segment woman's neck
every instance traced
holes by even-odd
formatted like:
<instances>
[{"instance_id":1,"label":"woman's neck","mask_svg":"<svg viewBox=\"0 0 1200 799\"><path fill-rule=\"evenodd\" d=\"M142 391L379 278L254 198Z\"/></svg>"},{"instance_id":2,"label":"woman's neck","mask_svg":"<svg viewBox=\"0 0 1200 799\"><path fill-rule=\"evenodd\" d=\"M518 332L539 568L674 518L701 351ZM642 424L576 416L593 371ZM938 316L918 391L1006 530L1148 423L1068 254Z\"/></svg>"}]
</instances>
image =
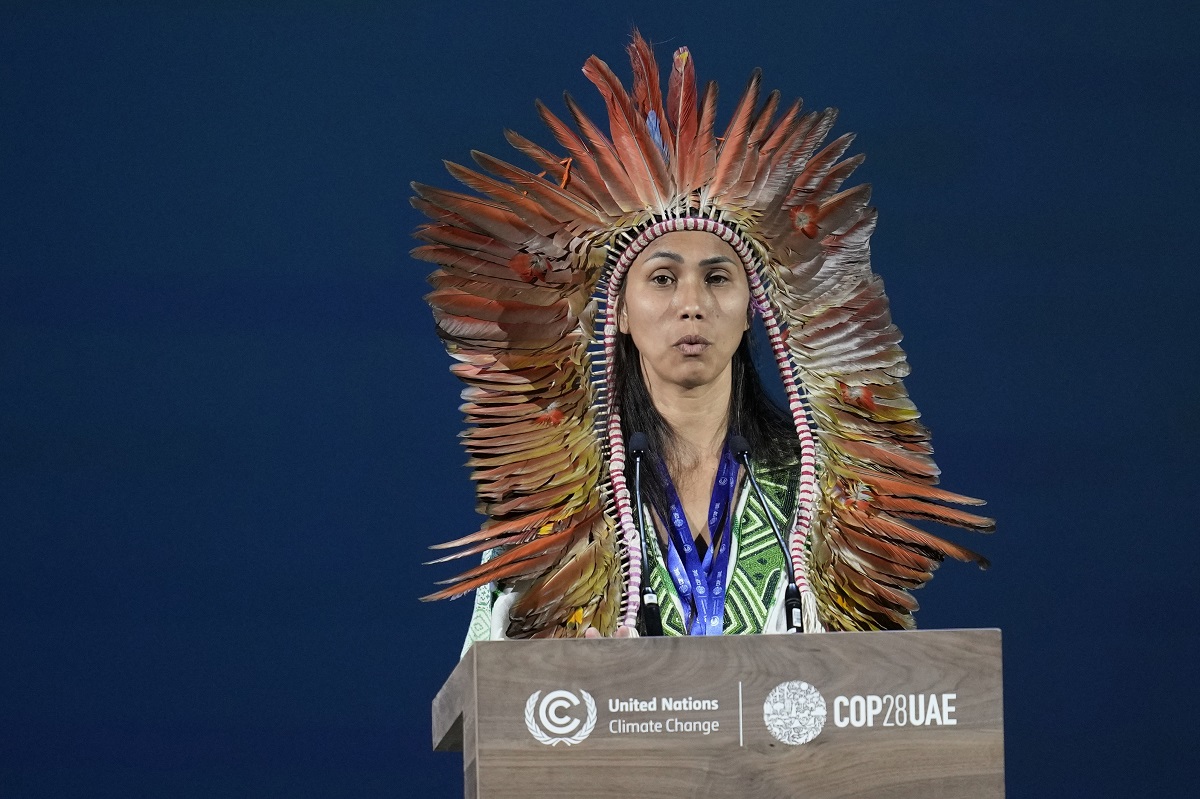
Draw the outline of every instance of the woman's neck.
<instances>
[{"instance_id":1,"label":"woman's neck","mask_svg":"<svg viewBox=\"0 0 1200 799\"><path fill-rule=\"evenodd\" d=\"M670 384L662 386L646 385L656 408L673 431L675 455L673 459L681 466L693 466L699 463L718 460L727 434L732 382L732 371L727 369L714 381L702 386L687 388Z\"/></svg>"},{"instance_id":2,"label":"woman's neck","mask_svg":"<svg viewBox=\"0 0 1200 799\"><path fill-rule=\"evenodd\" d=\"M693 537L706 543L711 541L712 533L709 529L707 515L719 462L727 433L732 383L730 370L726 369L714 382L688 389L677 385L656 386L647 381L647 388L656 409L672 431L672 445L666 455L666 466ZM660 526L660 536L665 536L666 528Z\"/></svg>"}]
</instances>

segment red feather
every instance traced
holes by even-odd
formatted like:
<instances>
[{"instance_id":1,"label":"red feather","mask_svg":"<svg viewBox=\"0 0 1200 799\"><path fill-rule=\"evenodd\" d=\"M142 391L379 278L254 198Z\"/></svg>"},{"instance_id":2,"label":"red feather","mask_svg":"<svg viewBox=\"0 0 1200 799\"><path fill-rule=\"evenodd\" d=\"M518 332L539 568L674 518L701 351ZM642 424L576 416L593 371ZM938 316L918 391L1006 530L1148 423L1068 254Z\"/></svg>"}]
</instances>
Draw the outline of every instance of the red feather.
<instances>
[{"instance_id":1,"label":"red feather","mask_svg":"<svg viewBox=\"0 0 1200 799\"><path fill-rule=\"evenodd\" d=\"M680 48L675 52L668 87L668 122L675 138L673 171L676 186L681 190L693 187L690 177L695 154L694 150L698 128L697 105L697 94L693 61L687 48Z\"/></svg>"},{"instance_id":2,"label":"red feather","mask_svg":"<svg viewBox=\"0 0 1200 799\"><path fill-rule=\"evenodd\" d=\"M620 81L604 61L592 55L586 62L583 71L601 93L608 109L612 142L643 204L655 208L665 208L669 198L665 195L669 181L663 155L649 133L645 120L636 110Z\"/></svg>"},{"instance_id":3,"label":"red feather","mask_svg":"<svg viewBox=\"0 0 1200 799\"><path fill-rule=\"evenodd\" d=\"M651 113L654 113L660 125L660 130L665 130L667 122L663 104L658 66L651 47L635 27L632 41L627 49L630 57L634 77L633 84L633 96L634 102L643 119L647 119ZM671 145L671 137L664 134L663 139L670 153Z\"/></svg>"}]
</instances>

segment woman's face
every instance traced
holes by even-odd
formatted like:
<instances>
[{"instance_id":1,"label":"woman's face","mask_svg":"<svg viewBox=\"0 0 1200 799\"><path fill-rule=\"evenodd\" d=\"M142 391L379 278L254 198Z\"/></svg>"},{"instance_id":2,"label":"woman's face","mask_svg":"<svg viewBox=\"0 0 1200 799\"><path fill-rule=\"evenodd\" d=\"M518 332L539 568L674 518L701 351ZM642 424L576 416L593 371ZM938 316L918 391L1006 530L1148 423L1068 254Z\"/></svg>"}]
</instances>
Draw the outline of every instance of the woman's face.
<instances>
[{"instance_id":1,"label":"woman's face","mask_svg":"<svg viewBox=\"0 0 1200 799\"><path fill-rule=\"evenodd\" d=\"M710 384L730 371L731 360L749 323L749 288L744 266L732 247L714 234L702 231L676 231L657 238L633 261L625 278L618 321L619 330L631 336L640 353L643 371L650 389L667 384L689 389Z\"/></svg>"}]
</instances>

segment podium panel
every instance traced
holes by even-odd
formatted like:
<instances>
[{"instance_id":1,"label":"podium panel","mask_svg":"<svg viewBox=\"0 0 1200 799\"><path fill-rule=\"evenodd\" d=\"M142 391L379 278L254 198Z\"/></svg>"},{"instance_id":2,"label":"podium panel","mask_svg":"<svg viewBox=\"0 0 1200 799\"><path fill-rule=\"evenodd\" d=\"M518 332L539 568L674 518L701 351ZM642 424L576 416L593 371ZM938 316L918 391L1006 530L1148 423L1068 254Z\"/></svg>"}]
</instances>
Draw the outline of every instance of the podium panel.
<instances>
[{"instance_id":1,"label":"podium panel","mask_svg":"<svg viewBox=\"0 0 1200 799\"><path fill-rule=\"evenodd\" d=\"M1000 630L952 630L795 635L481 642L471 648L437 696L433 708L434 748L463 751L465 795L470 799L648 796L653 797L792 797L987 798L1004 796L1001 643Z\"/></svg>"}]
</instances>

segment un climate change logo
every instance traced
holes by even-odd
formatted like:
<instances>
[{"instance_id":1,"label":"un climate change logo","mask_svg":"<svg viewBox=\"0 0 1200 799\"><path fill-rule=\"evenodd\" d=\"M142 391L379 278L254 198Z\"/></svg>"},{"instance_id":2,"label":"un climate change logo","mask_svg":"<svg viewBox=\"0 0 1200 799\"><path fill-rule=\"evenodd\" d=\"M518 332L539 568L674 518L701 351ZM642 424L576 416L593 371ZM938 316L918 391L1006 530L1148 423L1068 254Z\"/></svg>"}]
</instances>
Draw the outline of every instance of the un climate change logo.
<instances>
[{"instance_id":1,"label":"un climate change logo","mask_svg":"<svg viewBox=\"0 0 1200 799\"><path fill-rule=\"evenodd\" d=\"M585 709L585 718L581 720L578 712L566 715L581 704L580 698L570 691L556 690L548 693L538 701L542 691L537 691L530 696L525 706L525 723L532 736L542 743L553 746L562 743L573 745L585 740L594 729L597 718L596 706L592 696L585 691L579 690Z\"/></svg>"},{"instance_id":2,"label":"un climate change logo","mask_svg":"<svg viewBox=\"0 0 1200 799\"><path fill-rule=\"evenodd\" d=\"M800 745L813 740L822 730L827 717L826 703L818 691L808 683L800 681L789 681L776 686L768 695L764 703L764 721L772 736L784 743L791 745Z\"/></svg>"}]
</instances>

